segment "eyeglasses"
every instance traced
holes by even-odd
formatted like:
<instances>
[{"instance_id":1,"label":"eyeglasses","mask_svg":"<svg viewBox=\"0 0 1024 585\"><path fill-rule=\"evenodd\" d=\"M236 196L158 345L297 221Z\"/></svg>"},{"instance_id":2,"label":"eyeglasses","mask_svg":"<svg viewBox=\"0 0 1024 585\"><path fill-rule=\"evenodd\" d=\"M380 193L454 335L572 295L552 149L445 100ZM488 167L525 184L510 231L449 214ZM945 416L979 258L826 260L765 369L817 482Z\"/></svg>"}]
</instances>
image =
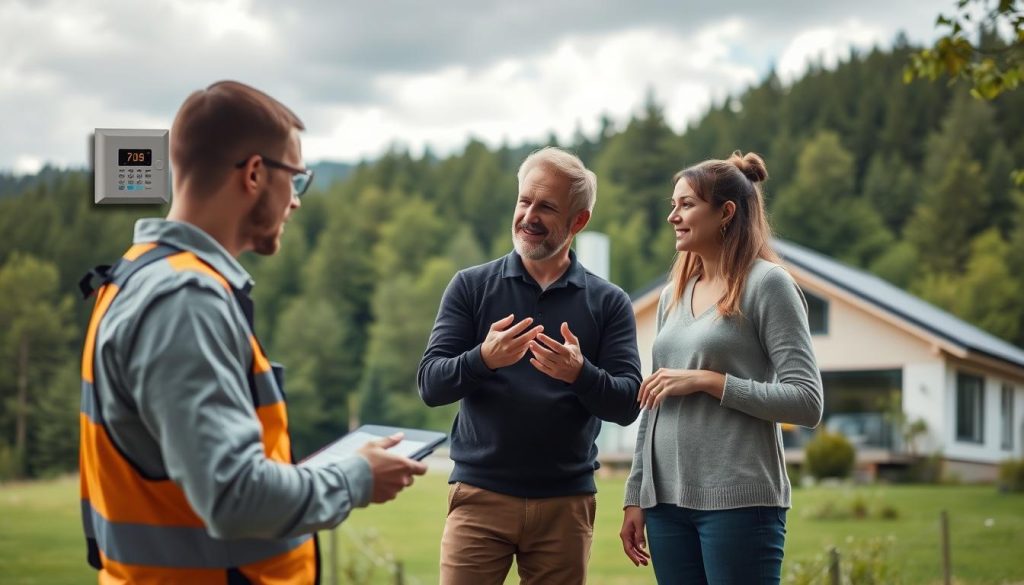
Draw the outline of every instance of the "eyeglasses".
<instances>
[{"instance_id":1,"label":"eyeglasses","mask_svg":"<svg viewBox=\"0 0 1024 585\"><path fill-rule=\"evenodd\" d=\"M292 173L291 179L293 196L299 198L307 191L313 179L314 174L312 170L308 169L301 169L275 160L260 154L263 161L268 167L286 170ZM243 168L249 159L247 158L235 164L235 168Z\"/></svg>"}]
</instances>

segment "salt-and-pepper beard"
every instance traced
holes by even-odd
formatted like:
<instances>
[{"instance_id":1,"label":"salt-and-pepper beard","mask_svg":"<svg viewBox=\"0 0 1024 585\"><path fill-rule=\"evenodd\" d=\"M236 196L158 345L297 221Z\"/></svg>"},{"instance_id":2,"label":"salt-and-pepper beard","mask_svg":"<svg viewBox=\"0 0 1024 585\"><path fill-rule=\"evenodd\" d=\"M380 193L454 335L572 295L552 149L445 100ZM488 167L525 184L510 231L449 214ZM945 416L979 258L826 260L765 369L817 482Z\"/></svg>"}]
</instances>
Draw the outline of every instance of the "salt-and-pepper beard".
<instances>
[{"instance_id":1,"label":"salt-and-pepper beard","mask_svg":"<svg viewBox=\"0 0 1024 585\"><path fill-rule=\"evenodd\" d=\"M514 247L521 256L531 260L539 261L548 259L560 252L566 245L571 235L570 230L572 223L572 218L565 225L564 234L556 244L550 241L553 234L550 231L540 243L536 244L529 248L527 243L519 239L518 229L527 228L531 224L521 223L512 228Z\"/></svg>"}]
</instances>

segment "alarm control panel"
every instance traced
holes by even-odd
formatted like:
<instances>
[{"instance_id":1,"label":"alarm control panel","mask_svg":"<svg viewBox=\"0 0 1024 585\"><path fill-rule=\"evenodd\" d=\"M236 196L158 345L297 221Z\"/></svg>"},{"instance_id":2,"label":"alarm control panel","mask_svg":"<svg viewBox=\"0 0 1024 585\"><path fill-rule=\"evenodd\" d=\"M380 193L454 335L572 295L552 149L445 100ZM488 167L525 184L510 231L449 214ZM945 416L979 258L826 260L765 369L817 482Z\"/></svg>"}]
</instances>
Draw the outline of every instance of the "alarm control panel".
<instances>
[{"instance_id":1,"label":"alarm control panel","mask_svg":"<svg viewBox=\"0 0 1024 585\"><path fill-rule=\"evenodd\" d=\"M98 204L148 203L160 204L169 201L170 181L168 159L168 129L106 129L96 128L94 135L94 155L95 191L94 202Z\"/></svg>"}]
</instances>

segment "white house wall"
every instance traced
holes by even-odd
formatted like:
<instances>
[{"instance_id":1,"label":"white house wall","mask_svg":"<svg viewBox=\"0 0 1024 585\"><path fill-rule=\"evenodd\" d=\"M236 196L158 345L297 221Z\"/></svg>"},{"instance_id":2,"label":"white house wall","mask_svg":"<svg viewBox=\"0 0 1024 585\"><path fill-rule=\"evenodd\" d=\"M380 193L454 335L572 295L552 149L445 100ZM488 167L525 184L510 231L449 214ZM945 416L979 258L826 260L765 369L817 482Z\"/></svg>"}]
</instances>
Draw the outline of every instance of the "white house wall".
<instances>
[{"instance_id":1,"label":"white house wall","mask_svg":"<svg viewBox=\"0 0 1024 585\"><path fill-rule=\"evenodd\" d=\"M652 354L653 342L656 335L657 305L655 302L651 307L637 315L636 314L637 338L641 362L641 373L645 377L652 373Z\"/></svg>"},{"instance_id":2,"label":"white house wall","mask_svg":"<svg viewBox=\"0 0 1024 585\"><path fill-rule=\"evenodd\" d=\"M1024 397L1024 391L1019 384L1014 384L1000 377L987 374L983 371L950 362L945 371L946 386L945 393L946 404L954 405L944 413L946 434L943 454L947 459L991 463L998 463L1008 458L1021 455L1021 438L1020 433L1024 424L1024 416L1021 412L1021 401ZM984 377L984 394L983 400L984 424L983 432L984 444L957 441L956 436L956 409L957 373L962 372ZM1002 449L1000 444L1002 423L1001 416L1001 388L1004 383L1010 383L1015 389L1014 420L1014 449L1009 451Z\"/></svg>"},{"instance_id":3,"label":"white house wall","mask_svg":"<svg viewBox=\"0 0 1024 585\"><path fill-rule=\"evenodd\" d=\"M899 369L905 364L927 363L942 364L942 358L932 351L929 344L897 327L889 324L866 311L811 287L798 279L798 283L808 292L827 300L829 305L827 334L814 334L813 343L819 367L822 371L838 371L880 369Z\"/></svg>"},{"instance_id":4,"label":"white house wall","mask_svg":"<svg viewBox=\"0 0 1024 585\"><path fill-rule=\"evenodd\" d=\"M996 377L986 379L986 406L985 417L991 416L991 426L986 418L985 436L986 440L986 446L991 445L997 456L997 461L1012 457L1017 458L1024 457L1024 448L1022 448L1022 433L1024 433L1024 403L1024 385ZM1004 450L1001 443L1002 433L1001 390L1004 384L1011 386L1014 394L1012 447Z\"/></svg>"},{"instance_id":5,"label":"white house wall","mask_svg":"<svg viewBox=\"0 0 1024 585\"><path fill-rule=\"evenodd\" d=\"M1015 384L1014 413L1014 425L1013 448L1009 453L1010 456L1017 458L1024 458L1024 385Z\"/></svg>"},{"instance_id":6,"label":"white house wall","mask_svg":"<svg viewBox=\"0 0 1024 585\"><path fill-rule=\"evenodd\" d=\"M940 360L905 364L903 368L902 393L902 404L908 423L920 418L926 423L927 431L925 435L915 439L917 451L921 453L930 453L942 450L947 442L946 421L947 413L953 410L956 402L950 402L946 388L946 364Z\"/></svg>"}]
</instances>

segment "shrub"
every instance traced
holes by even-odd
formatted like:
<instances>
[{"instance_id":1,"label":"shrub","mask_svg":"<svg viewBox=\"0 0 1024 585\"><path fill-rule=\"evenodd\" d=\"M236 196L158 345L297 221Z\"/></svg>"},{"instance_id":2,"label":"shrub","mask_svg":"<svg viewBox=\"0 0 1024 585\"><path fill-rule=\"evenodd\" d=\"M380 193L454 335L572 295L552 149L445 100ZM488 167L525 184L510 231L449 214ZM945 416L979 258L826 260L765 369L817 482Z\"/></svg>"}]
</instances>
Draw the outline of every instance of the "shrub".
<instances>
[{"instance_id":1,"label":"shrub","mask_svg":"<svg viewBox=\"0 0 1024 585\"><path fill-rule=\"evenodd\" d=\"M849 512L844 507L837 504L835 500L830 499L823 502L817 506L813 507L807 514L811 519L818 520L845 520L849 518Z\"/></svg>"},{"instance_id":2,"label":"shrub","mask_svg":"<svg viewBox=\"0 0 1024 585\"><path fill-rule=\"evenodd\" d=\"M906 477L906 481L912 483L939 484L942 479L942 460L940 452L929 455L915 458L907 470Z\"/></svg>"},{"instance_id":3,"label":"shrub","mask_svg":"<svg viewBox=\"0 0 1024 585\"><path fill-rule=\"evenodd\" d=\"M999 487L1001 491L1016 492L1024 492L1024 459L1008 459L1000 464L999 473Z\"/></svg>"},{"instance_id":4,"label":"shrub","mask_svg":"<svg viewBox=\"0 0 1024 585\"><path fill-rule=\"evenodd\" d=\"M805 451L807 471L817 479L828 478L844 478L849 476L853 468L855 457L855 451L850 442L840 434L823 431L818 433L806 446Z\"/></svg>"},{"instance_id":5,"label":"shrub","mask_svg":"<svg viewBox=\"0 0 1024 585\"><path fill-rule=\"evenodd\" d=\"M880 509L879 514L880 518L887 520L895 520L899 518L899 510L891 505L886 504Z\"/></svg>"},{"instance_id":6,"label":"shrub","mask_svg":"<svg viewBox=\"0 0 1024 585\"><path fill-rule=\"evenodd\" d=\"M327 571L335 566L338 574L332 576L333 580L354 585L369 585L382 582L382 579L390 582L397 577L396 572L401 572L400 563L384 543L376 530L356 531L342 527L334 530L334 537L338 539L340 553L333 563L328 562Z\"/></svg>"},{"instance_id":7,"label":"shrub","mask_svg":"<svg viewBox=\"0 0 1024 585\"><path fill-rule=\"evenodd\" d=\"M792 464L786 463L786 469L789 480L793 488L801 487L802 477L802 471L800 467Z\"/></svg>"},{"instance_id":8,"label":"shrub","mask_svg":"<svg viewBox=\"0 0 1024 585\"><path fill-rule=\"evenodd\" d=\"M866 519L869 515L868 506L867 502L863 497L858 495L853 501L850 508L852 517L856 519Z\"/></svg>"},{"instance_id":9,"label":"shrub","mask_svg":"<svg viewBox=\"0 0 1024 585\"><path fill-rule=\"evenodd\" d=\"M22 463L22 458L18 452L4 441L0 441L0 482L15 479L21 477L23 468Z\"/></svg>"},{"instance_id":10,"label":"shrub","mask_svg":"<svg viewBox=\"0 0 1024 585\"><path fill-rule=\"evenodd\" d=\"M892 537L884 539L879 537L859 540L848 537L843 545L836 547L840 555L840 582L844 584L861 585L896 585L903 582L891 553L894 541ZM787 585L817 585L830 582L830 555L827 549L810 561L792 563L785 566L785 575L782 582Z\"/></svg>"},{"instance_id":11,"label":"shrub","mask_svg":"<svg viewBox=\"0 0 1024 585\"><path fill-rule=\"evenodd\" d=\"M900 514L899 510L890 504L884 502L879 494L869 497L860 492L853 492L826 500L804 512L804 517L814 520L831 521L864 520L875 518L886 520L894 520L899 518Z\"/></svg>"},{"instance_id":12,"label":"shrub","mask_svg":"<svg viewBox=\"0 0 1024 585\"><path fill-rule=\"evenodd\" d=\"M841 561L841 572L848 577L850 583L866 585L893 585L900 582L899 574L891 558L891 546L894 539L885 540L876 537L849 546Z\"/></svg>"}]
</instances>

